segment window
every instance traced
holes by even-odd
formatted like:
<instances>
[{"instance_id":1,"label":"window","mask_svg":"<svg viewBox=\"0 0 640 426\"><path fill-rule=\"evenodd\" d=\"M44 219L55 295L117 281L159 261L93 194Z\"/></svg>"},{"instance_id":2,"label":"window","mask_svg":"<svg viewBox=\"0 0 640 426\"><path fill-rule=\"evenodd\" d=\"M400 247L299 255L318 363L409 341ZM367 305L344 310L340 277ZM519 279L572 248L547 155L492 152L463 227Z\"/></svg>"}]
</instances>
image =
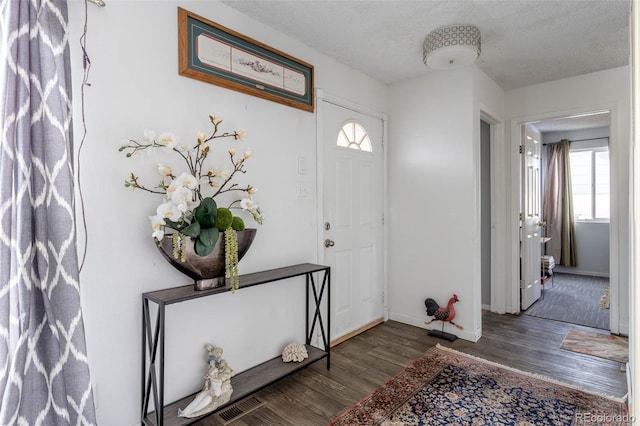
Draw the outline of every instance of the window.
<instances>
[{"instance_id":1,"label":"window","mask_svg":"<svg viewBox=\"0 0 640 426\"><path fill-rule=\"evenodd\" d=\"M609 220L610 215L609 206L609 152L607 147L587 150L570 151L570 162L574 216L575 220Z\"/></svg>"},{"instance_id":2,"label":"window","mask_svg":"<svg viewBox=\"0 0 640 426\"><path fill-rule=\"evenodd\" d=\"M372 152L372 146L368 134L362 126L356 122L350 121L343 126L338 135L337 144L339 146L367 152Z\"/></svg>"}]
</instances>

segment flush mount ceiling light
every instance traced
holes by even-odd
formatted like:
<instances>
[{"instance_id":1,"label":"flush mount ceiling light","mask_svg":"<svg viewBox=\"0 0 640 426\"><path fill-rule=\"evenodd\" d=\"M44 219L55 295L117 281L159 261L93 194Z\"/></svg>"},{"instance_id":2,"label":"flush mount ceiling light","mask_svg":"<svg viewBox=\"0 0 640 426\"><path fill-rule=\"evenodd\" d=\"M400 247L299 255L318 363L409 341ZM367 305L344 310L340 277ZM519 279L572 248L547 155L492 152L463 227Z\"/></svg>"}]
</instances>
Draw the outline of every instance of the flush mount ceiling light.
<instances>
[{"instance_id":1,"label":"flush mount ceiling light","mask_svg":"<svg viewBox=\"0 0 640 426\"><path fill-rule=\"evenodd\" d=\"M426 66L433 69L442 70L453 69L463 67L471 64L480 56L481 50L481 34L479 29L472 25L449 25L437 29L428 34L423 43L423 60Z\"/></svg>"}]
</instances>

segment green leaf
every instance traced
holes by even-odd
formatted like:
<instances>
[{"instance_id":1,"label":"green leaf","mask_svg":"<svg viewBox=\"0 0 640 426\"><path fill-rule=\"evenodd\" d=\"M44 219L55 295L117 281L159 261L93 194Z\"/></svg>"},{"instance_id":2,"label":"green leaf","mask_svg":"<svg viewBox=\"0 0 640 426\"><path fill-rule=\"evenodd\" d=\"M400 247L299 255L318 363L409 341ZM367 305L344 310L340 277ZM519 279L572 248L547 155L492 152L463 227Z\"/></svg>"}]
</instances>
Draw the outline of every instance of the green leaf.
<instances>
[{"instance_id":1,"label":"green leaf","mask_svg":"<svg viewBox=\"0 0 640 426\"><path fill-rule=\"evenodd\" d=\"M215 224L217 217L217 205L212 197L207 197L202 200L200 204L194 211L194 217L196 221L200 223L201 228L212 228Z\"/></svg>"},{"instance_id":2,"label":"green leaf","mask_svg":"<svg viewBox=\"0 0 640 426\"><path fill-rule=\"evenodd\" d=\"M164 219L166 226L167 226L172 229L174 229L181 232L184 227L185 229L186 223L181 220L182 221L176 222L169 220L171 219L166 218Z\"/></svg>"},{"instance_id":3,"label":"green leaf","mask_svg":"<svg viewBox=\"0 0 640 426\"><path fill-rule=\"evenodd\" d=\"M199 223L195 221L193 223L181 230L181 232L185 235L195 238L199 236L201 232L201 228Z\"/></svg>"},{"instance_id":4,"label":"green leaf","mask_svg":"<svg viewBox=\"0 0 640 426\"><path fill-rule=\"evenodd\" d=\"M213 251L215 245L219 237L219 230L216 228L209 228L205 229L201 229L200 235L196 241L195 248L196 253L201 256L205 256L209 254Z\"/></svg>"},{"instance_id":5,"label":"green leaf","mask_svg":"<svg viewBox=\"0 0 640 426\"><path fill-rule=\"evenodd\" d=\"M220 231L216 228L209 228L205 229L201 229L200 234L198 239L204 244L208 246L214 246L218 240Z\"/></svg>"},{"instance_id":6,"label":"green leaf","mask_svg":"<svg viewBox=\"0 0 640 426\"><path fill-rule=\"evenodd\" d=\"M195 243L195 252L200 256L205 256L209 254L213 251L213 246L210 247L205 245L198 238Z\"/></svg>"},{"instance_id":7,"label":"green leaf","mask_svg":"<svg viewBox=\"0 0 640 426\"><path fill-rule=\"evenodd\" d=\"M180 226L175 222L173 222L167 219L165 219L165 224L168 228L180 231Z\"/></svg>"}]
</instances>

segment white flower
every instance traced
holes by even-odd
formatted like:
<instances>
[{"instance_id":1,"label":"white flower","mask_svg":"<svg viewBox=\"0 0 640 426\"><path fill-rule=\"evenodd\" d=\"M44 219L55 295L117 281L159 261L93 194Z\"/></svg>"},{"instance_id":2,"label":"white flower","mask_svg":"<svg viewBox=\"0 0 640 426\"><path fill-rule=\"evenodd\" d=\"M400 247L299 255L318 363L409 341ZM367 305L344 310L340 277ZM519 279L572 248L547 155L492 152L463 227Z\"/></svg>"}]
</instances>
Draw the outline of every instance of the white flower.
<instances>
[{"instance_id":1,"label":"white flower","mask_svg":"<svg viewBox=\"0 0 640 426\"><path fill-rule=\"evenodd\" d=\"M251 158L252 152L252 150L251 149L247 149L244 153L243 157L246 161L250 156Z\"/></svg>"},{"instance_id":2,"label":"white flower","mask_svg":"<svg viewBox=\"0 0 640 426\"><path fill-rule=\"evenodd\" d=\"M151 222L152 230L153 230L152 237L159 241L163 239L164 235L164 227L165 223L164 218L158 215L153 216L148 216Z\"/></svg>"},{"instance_id":3,"label":"white flower","mask_svg":"<svg viewBox=\"0 0 640 426\"><path fill-rule=\"evenodd\" d=\"M179 137L172 133L166 132L161 134L158 138L158 143L165 146L169 148L173 148L180 143L180 141Z\"/></svg>"},{"instance_id":4,"label":"white flower","mask_svg":"<svg viewBox=\"0 0 640 426\"><path fill-rule=\"evenodd\" d=\"M250 198L245 198L241 200L240 205L242 209L249 210L249 211L253 210L258 209L258 203L253 200Z\"/></svg>"},{"instance_id":5,"label":"white flower","mask_svg":"<svg viewBox=\"0 0 640 426\"><path fill-rule=\"evenodd\" d=\"M198 132L197 135L197 139L199 143L200 143L204 142L206 138L206 134L203 132Z\"/></svg>"},{"instance_id":6,"label":"white flower","mask_svg":"<svg viewBox=\"0 0 640 426\"><path fill-rule=\"evenodd\" d=\"M170 186L174 186L174 189L178 187L186 187L193 190L198 186L198 179L189 173L184 171L180 176L173 180Z\"/></svg>"},{"instance_id":7,"label":"white flower","mask_svg":"<svg viewBox=\"0 0 640 426\"><path fill-rule=\"evenodd\" d=\"M172 173L172 168L164 164L160 163L157 168L158 172L161 176L170 176Z\"/></svg>"},{"instance_id":8,"label":"white flower","mask_svg":"<svg viewBox=\"0 0 640 426\"><path fill-rule=\"evenodd\" d=\"M170 202L166 202L160 205L159 205L156 211L157 215L164 219L168 219L174 222L178 221L181 218L182 214L174 203Z\"/></svg>"},{"instance_id":9,"label":"white flower","mask_svg":"<svg viewBox=\"0 0 640 426\"><path fill-rule=\"evenodd\" d=\"M156 133L152 130L146 129L145 128L143 136L143 140L147 143L150 143L154 141L156 137Z\"/></svg>"},{"instance_id":10,"label":"white flower","mask_svg":"<svg viewBox=\"0 0 640 426\"><path fill-rule=\"evenodd\" d=\"M183 213L189 209L193 203L193 194L192 190L184 186L181 186L172 191L171 196L171 202L174 203L178 210Z\"/></svg>"},{"instance_id":11,"label":"white flower","mask_svg":"<svg viewBox=\"0 0 640 426\"><path fill-rule=\"evenodd\" d=\"M241 208L249 211L255 221L259 224L263 223L264 216L259 207L258 203L250 198L243 198L240 203Z\"/></svg>"},{"instance_id":12,"label":"white flower","mask_svg":"<svg viewBox=\"0 0 640 426\"><path fill-rule=\"evenodd\" d=\"M229 178L230 173L228 170L219 170L217 171L217 175L219 178L226 179L228 176Z\"/></svg>"},{"instance_id":13,"label":"white flower","mask_svg":"<svg viewBox=\"0 0 640 426\"><path fill-rule=\"evenodd\" d=\"M180 141L178 141L174 148L181 152L186 153L194 149L189 142L185 141L184 142Z\"/></svg>"},{"instance_id":14,"label":"white flower","mask_svg":"<svg viewBox=\"0 0 640 426\"><path fill-rule=\"evenodd\" d=\"M257 188L254 187L250 185L247 189L247 193L251 196L255 194L256 191L257 193Z\"/></svg>"},{"instance_id":15,"label":"white flower","mask_svg":"<svg viewBox=\"0 0 640 426\"><path fill-rule=\"evenodd\" d=\"M221 117L213 115L211 115L209 116L211 121L214 125L218 125L223 121Z\"/></svg>"},{"instance_id":16,"label":"white flower","mask_svg":"<svg viewBox=\"0 0 640 426\"><path fill-rule=\"evenodd\" d=\"M232 147L229 149L229 153L231 156L235 155L236 151L234 147Z\"/></svg>"},{"instance_id":17,"label":"white flower","mask_svg":"<svg viewBox=\"0 0 640 426\"><path fill-rule=\"evenodd\" d=\"M235 132L234 136L235 140L243 140L243 138L245 138L247 134L247 131L243 129L242 129L235 131Z\"/></svg>"}]
</instances>

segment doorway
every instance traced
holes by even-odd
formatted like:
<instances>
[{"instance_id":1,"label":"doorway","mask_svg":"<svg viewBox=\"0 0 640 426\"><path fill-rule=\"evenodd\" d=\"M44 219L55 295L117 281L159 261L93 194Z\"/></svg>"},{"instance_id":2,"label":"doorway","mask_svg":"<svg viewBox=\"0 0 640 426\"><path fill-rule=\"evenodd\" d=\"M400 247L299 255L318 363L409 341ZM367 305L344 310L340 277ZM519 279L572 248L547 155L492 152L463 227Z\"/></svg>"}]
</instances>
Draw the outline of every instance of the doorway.
<instances>
[{"instance_id":1,"label":"doorway","mask_svg":"<svg viewBox=\"0 0 640 426\"><path fill-rule=\"evenodd\" d=\"M480 123L480 152L481 210L481 301L483 310L490 310L491 304L491 261L492 257L491 234L492 229L491 222L491 128L491 124L481 118Z\"/></svg>"},{"instance_id":2,"label":"doorway","mask_svg":"<svg viewBox=\"0 0 640 426\"><path fill-rule=\"evenodd\" d=\"M547 154L551 146L555 146L565 139L571 141L569 156L572 180L568 191L572 194L576 259L575 264L571 264L565 251L560 252L559 243L566 244L565 237L561 238L552 218L544 216L549 214L548 209L543 209L541 236L542 260L539 264L543 274L541 282L541 297L523 314L599 328L609 329L611 316L608 301L612 289L609 284L610 270L610 239L611 231L609 223L610 213L613 209L609 195L611 178L614 174L609 164L610 111L598 111L591 113L577 114L567 117L542 120L528 124L540 132L542 144L542 178L540 187L543 194L543 203L551 203L549 197L544 197L544 192L549 190L550 184ZM553 264L550 277L548 269L544 269L549 263Z\"/></svg>"}]
</instances>

